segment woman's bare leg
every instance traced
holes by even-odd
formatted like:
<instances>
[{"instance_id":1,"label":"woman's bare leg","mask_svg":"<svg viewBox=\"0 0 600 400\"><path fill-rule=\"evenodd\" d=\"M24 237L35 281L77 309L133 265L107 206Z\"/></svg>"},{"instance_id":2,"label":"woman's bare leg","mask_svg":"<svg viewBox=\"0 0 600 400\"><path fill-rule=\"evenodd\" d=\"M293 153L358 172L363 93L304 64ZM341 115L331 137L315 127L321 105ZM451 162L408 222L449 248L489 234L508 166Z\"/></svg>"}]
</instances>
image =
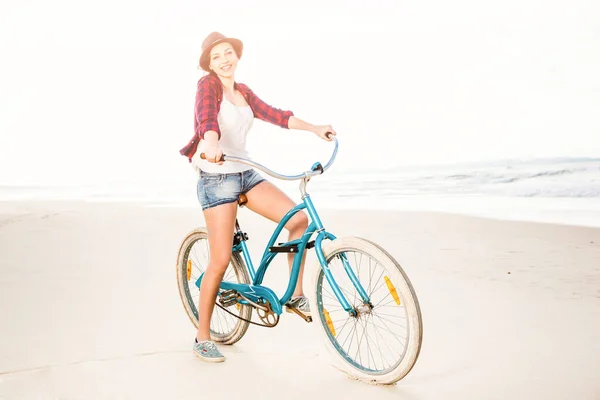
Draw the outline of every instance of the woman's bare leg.
<instances>
[{"instance_id":1,"label":"woman's bare leg","mask_svg":"<svg viewBox=\"0 0 600 400\"><path fill-rule=\"evenodd\" d=\"M273 184L267 181L263 181L250 190L246 195L248 201L246 205L249 209L270 220L277 223L281 220L288 211L296 205L289 197ZM299 212L291 218L285 226L289 233L289 240L293 240L301 238L307 228L308 222L308 218L305 213ZM293 296L294 297L303 295L303 277L305 258L304 253L302 261L297 284ZM288 256L289 267L291 271L295 254L291 253Z\"/></svg>"},{"instance_id":2,"label":"woman's bare leg","mask_svg":"<svg viewBox=\"0 0 600 400\"><path fill-rule=\"evenodd\" d=\"M199 311L199 325L196 338L199 342L205 340L210 340L210 322L218 290L226 270L229 264L232 250L234 228L238 205L234 202L221 205L207 209L204 212L207 227L210 252L209 264L202 280L200 288Z\"/></svg>"}]
</instances>

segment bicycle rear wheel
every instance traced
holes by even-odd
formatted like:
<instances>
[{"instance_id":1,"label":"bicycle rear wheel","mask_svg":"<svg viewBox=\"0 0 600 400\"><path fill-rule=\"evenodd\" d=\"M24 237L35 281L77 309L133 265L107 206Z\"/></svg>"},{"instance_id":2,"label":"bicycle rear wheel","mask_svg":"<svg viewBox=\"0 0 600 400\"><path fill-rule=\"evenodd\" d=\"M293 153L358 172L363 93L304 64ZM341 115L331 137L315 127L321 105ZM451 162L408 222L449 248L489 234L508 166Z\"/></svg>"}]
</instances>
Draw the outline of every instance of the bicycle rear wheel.
<instances>
[{"instance_id":1,"label":"bicycle rear wheel","mask_svg":"<svg viewBox=\"0 0 600 400\"><path fill-rule=\"evenodd\" d=\"M422 339L422 318L416 294L408 278L400 266L389 253L374 243L361 238L349 237L336 239L323 245L323 252L329 268L337 284L357 315L353 316L343 309L327 279L321 266L317 262L318 272L314 274L312 296L315 310L313 319L327 347L332 353L335 366L354 378L382 384L392 384L406 376L416 363L420 351ZM344 263L348 264L370 298L370 303L364 303L344 267Z\"/></svg>"},{"instance_id":2,"label":"bicycle rear wheel","mask_svg":"<svg viewBox=\"0 0 600 400\"><path fill-rule=\"evenodd\" d=\"M208 233L203 227L189 233L182 242L177 256L177 280L180 297L185 310L194 326L198 328L198 303L200 295L199 290L195 284L200 275L205 272L208 265L210 252L208 242ZM248 305L235 304L226 308L233 316L215 304L211 318L210 329L211 339L217 342L228 345L239 341L247 331L249 323L238 318L233 315L249 320L251 316L252 308ZM242 259L238 253L232 253L231 260L222 280L250 284L250 279L248 272Z\"/></svg>"}]
</instances>

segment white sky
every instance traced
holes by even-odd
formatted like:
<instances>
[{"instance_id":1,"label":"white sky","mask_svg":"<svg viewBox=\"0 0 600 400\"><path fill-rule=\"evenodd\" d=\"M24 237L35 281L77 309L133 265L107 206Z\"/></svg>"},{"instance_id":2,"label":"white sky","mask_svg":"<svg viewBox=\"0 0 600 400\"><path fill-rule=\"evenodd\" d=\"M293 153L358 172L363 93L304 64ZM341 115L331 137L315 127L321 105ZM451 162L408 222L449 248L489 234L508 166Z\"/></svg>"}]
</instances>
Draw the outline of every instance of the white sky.
<instances>
[{"instance_id":1,"label":"white sky","mask_svg":"<svg viewBox=\"0 0 600 400\"><path fill-rule=\"evenodd\" d=\"M158 1L154 0L63 1L11 1L0 5L0 184L13 184L98 182L114 179L170 179L191 173L191 167L178 151L192 136L193 108L196 83L201 74L196 68L202 40L213 29L244 40L245 52L235 78L250 85L261 98L274 106L293 110L297 116L315 123L331 123L339 133L340 151L336 167L342 169L372 165L427 164L517 157L594 156L600 155L600 4L595 0L417 1L245 1ZM332 147L307 133L284 130L256 121L249 146L255 159L284 173L297 173L317 160L325 161Z\"/></svg>"}]
</instances>

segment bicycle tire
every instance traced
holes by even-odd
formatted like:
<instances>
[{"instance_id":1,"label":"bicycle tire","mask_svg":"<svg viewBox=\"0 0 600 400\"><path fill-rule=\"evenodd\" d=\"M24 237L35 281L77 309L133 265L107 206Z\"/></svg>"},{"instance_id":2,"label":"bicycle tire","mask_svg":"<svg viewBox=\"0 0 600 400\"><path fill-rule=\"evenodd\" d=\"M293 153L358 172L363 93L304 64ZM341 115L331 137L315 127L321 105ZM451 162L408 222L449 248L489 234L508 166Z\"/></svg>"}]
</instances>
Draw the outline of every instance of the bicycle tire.
<instances>
[{"instance_id":1,"label":"bicycle tire","mask_svg":"<svg viewBox=\"0 0 600 400\"><path fill-rule=\"evenodd\" d=\"M202 261L197 258L191 261L193 267L197 265L199 273L205 270L209 257L208 234L205 228L198 228L188 233L181 243L178 253L176 266L178 291L185 310L194 327L199 327L197 304L192 295L192 291L198 291L199 297L199 289L194 285L198 276L191 276L188 281L188 260L193 249L201 240L207 244L204 249L205 255ZM248 305L238 305L233 308L242 319L231 317L235 322L232 328L227 331L217 331L217 325L222 325L222 321L217 320L224 311L215 305L211 319L210 335L213 341L226 345L234 344L244 336L249 326L247 320L251 319L252 308ZM238 253L232 253L230 264L225 274L224 280L233 273L238 283L250 283L250 277L243 260Z\"/></svg>"},{"instance_id":2,"label":"bicycle tire","mask_svg":"<svg viewBox=\"0 0 600 400\"><path fill-rule=\"evenodd\" d=\"M414 366L420 353L423 332L421 311L414 288L398 262L385 250L373 242L358 237L344 237L323 244L323 252L329 268L335 276L336 281L345 293L346 299L354 306L367 310L353 285L342 287L344 273L342 260L335 257L344 254L366 291L370 294L372 302L380 302L368 312L361 313L359 318L353 317L341 307L330 286L318 261L313 275L311 291L311 303L315 309L313 319L325 346L331 355L334 366L347 374L352 378L378 384L393 384L406 376ZM406 336L402 351L398 355L398 360L389 363L389 354L396 343L382 345L381 341L387 333L393 334L395 330L401 331L406 330ZM360 264L357 272L354 263L357 259L369 258L369 273L379 265L382 267L381 282L366 284L361 278ZM344 340L343 334L349 325L352 330L352 323L357 328L355 352L351 347L354 338L348 333ZM376 286L383 287L390 293L390 297L374 298ZM380 324L385 335L371 327L370 332L367 323ZM391 304L389 309L396 314L378 314L386 304ZM377 350L381 355L379 365L374 354ZM336 303L341 311L329 310L325 307L335 307ZM402 329L402 314L407 327ZM372 348L368 341L378 342ZM361 340L358 339L360 334L359 328L363 328ZM367 346L363 345L363 341L366 336ZM335 265L335 260L340 260L339 265ZM392 295L395 290L398 300ZM345 347L349 337L350 345ZM386 360L389 365L384 369ZM346 318L345 325L340 324ZM356 253L351 258L350 253ZM338 317L343 319L334 321ZM397 337L397 342L402 343Z\"/></svg>"}]
</instances>

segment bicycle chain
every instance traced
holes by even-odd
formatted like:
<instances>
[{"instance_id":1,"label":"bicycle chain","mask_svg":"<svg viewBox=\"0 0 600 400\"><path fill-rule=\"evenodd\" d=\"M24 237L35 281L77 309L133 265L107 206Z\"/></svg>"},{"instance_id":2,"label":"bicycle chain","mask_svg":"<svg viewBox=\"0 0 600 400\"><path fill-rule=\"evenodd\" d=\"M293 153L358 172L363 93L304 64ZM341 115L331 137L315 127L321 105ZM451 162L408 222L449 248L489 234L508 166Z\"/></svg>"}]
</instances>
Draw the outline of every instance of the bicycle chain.
<instances>
[{"instance_id":1,"label":"bicycle chain","mask_svg":"<svg viewBox=\"0 0 600 400\"><path fill-rule=\"evenodd\" d=\"M273 325L268 325L255 322L252 321L244 318L233 313L222 306L217 302L215 302L215 306L216 304L217 306L231 315L239 319L252 324L263 327L271 328L276 327L278 323L280 318L277 315L277 320L275 324Z\"/></svg>"}]
</instances>

